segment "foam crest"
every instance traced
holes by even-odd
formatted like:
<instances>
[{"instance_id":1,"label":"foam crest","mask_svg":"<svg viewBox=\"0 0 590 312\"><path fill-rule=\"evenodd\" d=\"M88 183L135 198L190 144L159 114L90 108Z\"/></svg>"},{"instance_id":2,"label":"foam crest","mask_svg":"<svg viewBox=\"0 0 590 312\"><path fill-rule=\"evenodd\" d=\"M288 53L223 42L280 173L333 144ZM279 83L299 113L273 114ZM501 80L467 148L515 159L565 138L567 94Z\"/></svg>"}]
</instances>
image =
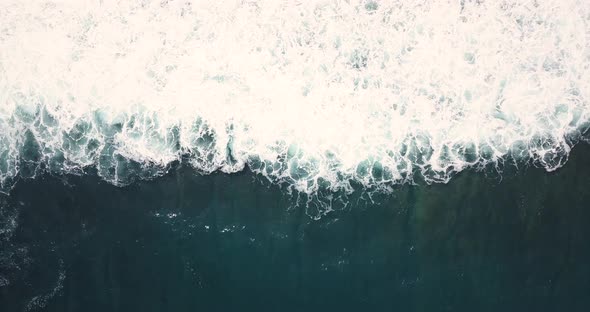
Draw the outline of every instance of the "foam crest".
<instances>
[{"instance_id":1,"label":"foam crest","mask_svg":"<svg viewBox=\"0 0 590 312\"><path fill-rule=\"evenodd\" d=\"M311 195L323 190L351 192L354 184L387 191L393 184L413 182L418 178L430 183L447 182L454 174L466 168L482 169L501 165L504 161L531 162L552 172L564 164L572 146L582 139L590 124L590 4L577 0L519 1L319 1L146 1L141 2L89 1L5 1L0 6L0 181L6 192L20 176L32 177L40 172L77 173L94 166L105 180L120 186L161 175L176 161L187 161L200 173L240 171L247 167L271 181Z\"/></svg>"}]
</instances>

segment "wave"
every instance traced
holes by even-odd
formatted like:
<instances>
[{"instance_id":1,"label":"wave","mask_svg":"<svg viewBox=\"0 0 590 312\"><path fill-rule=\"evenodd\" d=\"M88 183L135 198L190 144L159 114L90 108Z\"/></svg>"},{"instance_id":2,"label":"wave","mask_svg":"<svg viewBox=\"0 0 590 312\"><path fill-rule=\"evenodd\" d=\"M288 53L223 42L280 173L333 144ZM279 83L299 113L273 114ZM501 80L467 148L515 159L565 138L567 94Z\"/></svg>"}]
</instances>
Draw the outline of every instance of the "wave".
<instances>
[{"instance_id":1,"label":"wave","mask_svg":"<svg viewBox=\"0 0 590 312\"><path fill-rule=\"evenodd\" d=\"M355 184L388 191L392 185L423 180L427 183L445 183L463 169L497 167L509 159L537 165L551 172L564 164L572 147L582 139L590 125L590 4L582 1L447 1L429 0L416 2L340 1L236 1L145 1L125 4L114 1L78 1L71 3L4 1L0 8L0 183L2 192L8 192L19 178L36 176L40 173L79 174L93 166L104 180L119 186L165 174L174 162L188 163L200 173L252 171L292 190L314 195L319 189L350 192Z\"/></svg>"}]
</instances>

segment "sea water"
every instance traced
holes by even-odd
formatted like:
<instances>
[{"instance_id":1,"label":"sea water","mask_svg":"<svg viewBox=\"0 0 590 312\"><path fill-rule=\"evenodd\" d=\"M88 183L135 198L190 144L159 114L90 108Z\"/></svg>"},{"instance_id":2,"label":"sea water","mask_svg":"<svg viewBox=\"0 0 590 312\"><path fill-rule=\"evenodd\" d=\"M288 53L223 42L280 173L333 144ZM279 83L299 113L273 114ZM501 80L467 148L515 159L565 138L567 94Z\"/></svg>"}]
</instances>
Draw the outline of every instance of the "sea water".
<instances>
[{"instance_id":1,"label":"sea water","mask_svg":"<svg viewBox=\"0 0 590 312\"><path fill-rule=\"evenodd\" d=\"M186 311L371 309L408 311L588 308L587 231L588 129L590 125L590 5L583 1L157 1L5 1L0 4L0 192L0 304L9 310Z\"/></svg>"}]
</instances>

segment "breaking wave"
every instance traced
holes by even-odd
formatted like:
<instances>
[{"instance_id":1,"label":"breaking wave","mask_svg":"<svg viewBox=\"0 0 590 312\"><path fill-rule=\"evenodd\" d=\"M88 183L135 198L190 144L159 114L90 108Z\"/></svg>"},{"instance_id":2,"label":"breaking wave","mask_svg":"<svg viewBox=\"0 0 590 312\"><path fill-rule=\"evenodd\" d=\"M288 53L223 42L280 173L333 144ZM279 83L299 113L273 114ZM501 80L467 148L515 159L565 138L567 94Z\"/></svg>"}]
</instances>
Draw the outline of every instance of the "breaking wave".
<instances>
[{"instance_id":1,"label":"breaking wave","mask_svg":"<svg viewBox=\"0 0 590 312\"><path fill-rule=\"evenodd\" d=\"M447 182L456 173L468 168L482 169L497 166L508 159L535 164L551 172L564 164L572 147L582 139L590 124L590 4L585 1L365 1L136 1L85 1L66 2L36 1L4 1L0 6L0 179L2 192L8 192L20 177L33 177L41 172L77 174L92 166L103 179L118 186L163 175L176 162L188 163L203 175L217 171L232 173L248 168L273 182L310 195L321 189L351 191L351 183L386 190L395 184L415 182L416 177L428 183Z\"/></svg>"}]
</instances>

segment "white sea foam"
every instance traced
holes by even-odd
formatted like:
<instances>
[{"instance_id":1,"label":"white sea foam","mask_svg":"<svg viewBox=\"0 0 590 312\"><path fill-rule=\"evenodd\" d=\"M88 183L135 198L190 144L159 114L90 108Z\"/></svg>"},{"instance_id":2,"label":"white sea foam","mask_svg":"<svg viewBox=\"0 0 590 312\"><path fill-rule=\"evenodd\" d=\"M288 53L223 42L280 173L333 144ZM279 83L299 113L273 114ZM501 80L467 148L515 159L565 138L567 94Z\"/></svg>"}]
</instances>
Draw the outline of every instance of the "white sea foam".
<instances>
[{"instance_id":1,"label":"white sea foam","mask_svg":"<svg viewBox=\"0 0 590 312\"><path fill-rule=\"evenodd\" d=\"M447 182L453 174L469 167L482 168L510 159L532 162L551 171L563 165L571 149L588 127L590 119L590 2L573 0L505 1L433 0L411 1L269 1L111 1L107 0L37 1L4 0L0 5L0 181L5 192L19 175L32 176L42 169L57 172L79 172L82 167L95 166L104 180L120 185L162 174L170 163L185 157L198 172L237 172L247 167L273 181L310 194L321 188L351 191L351 181L377 188L421 178L429 182Z\"/></svg>"}]
</instances>

